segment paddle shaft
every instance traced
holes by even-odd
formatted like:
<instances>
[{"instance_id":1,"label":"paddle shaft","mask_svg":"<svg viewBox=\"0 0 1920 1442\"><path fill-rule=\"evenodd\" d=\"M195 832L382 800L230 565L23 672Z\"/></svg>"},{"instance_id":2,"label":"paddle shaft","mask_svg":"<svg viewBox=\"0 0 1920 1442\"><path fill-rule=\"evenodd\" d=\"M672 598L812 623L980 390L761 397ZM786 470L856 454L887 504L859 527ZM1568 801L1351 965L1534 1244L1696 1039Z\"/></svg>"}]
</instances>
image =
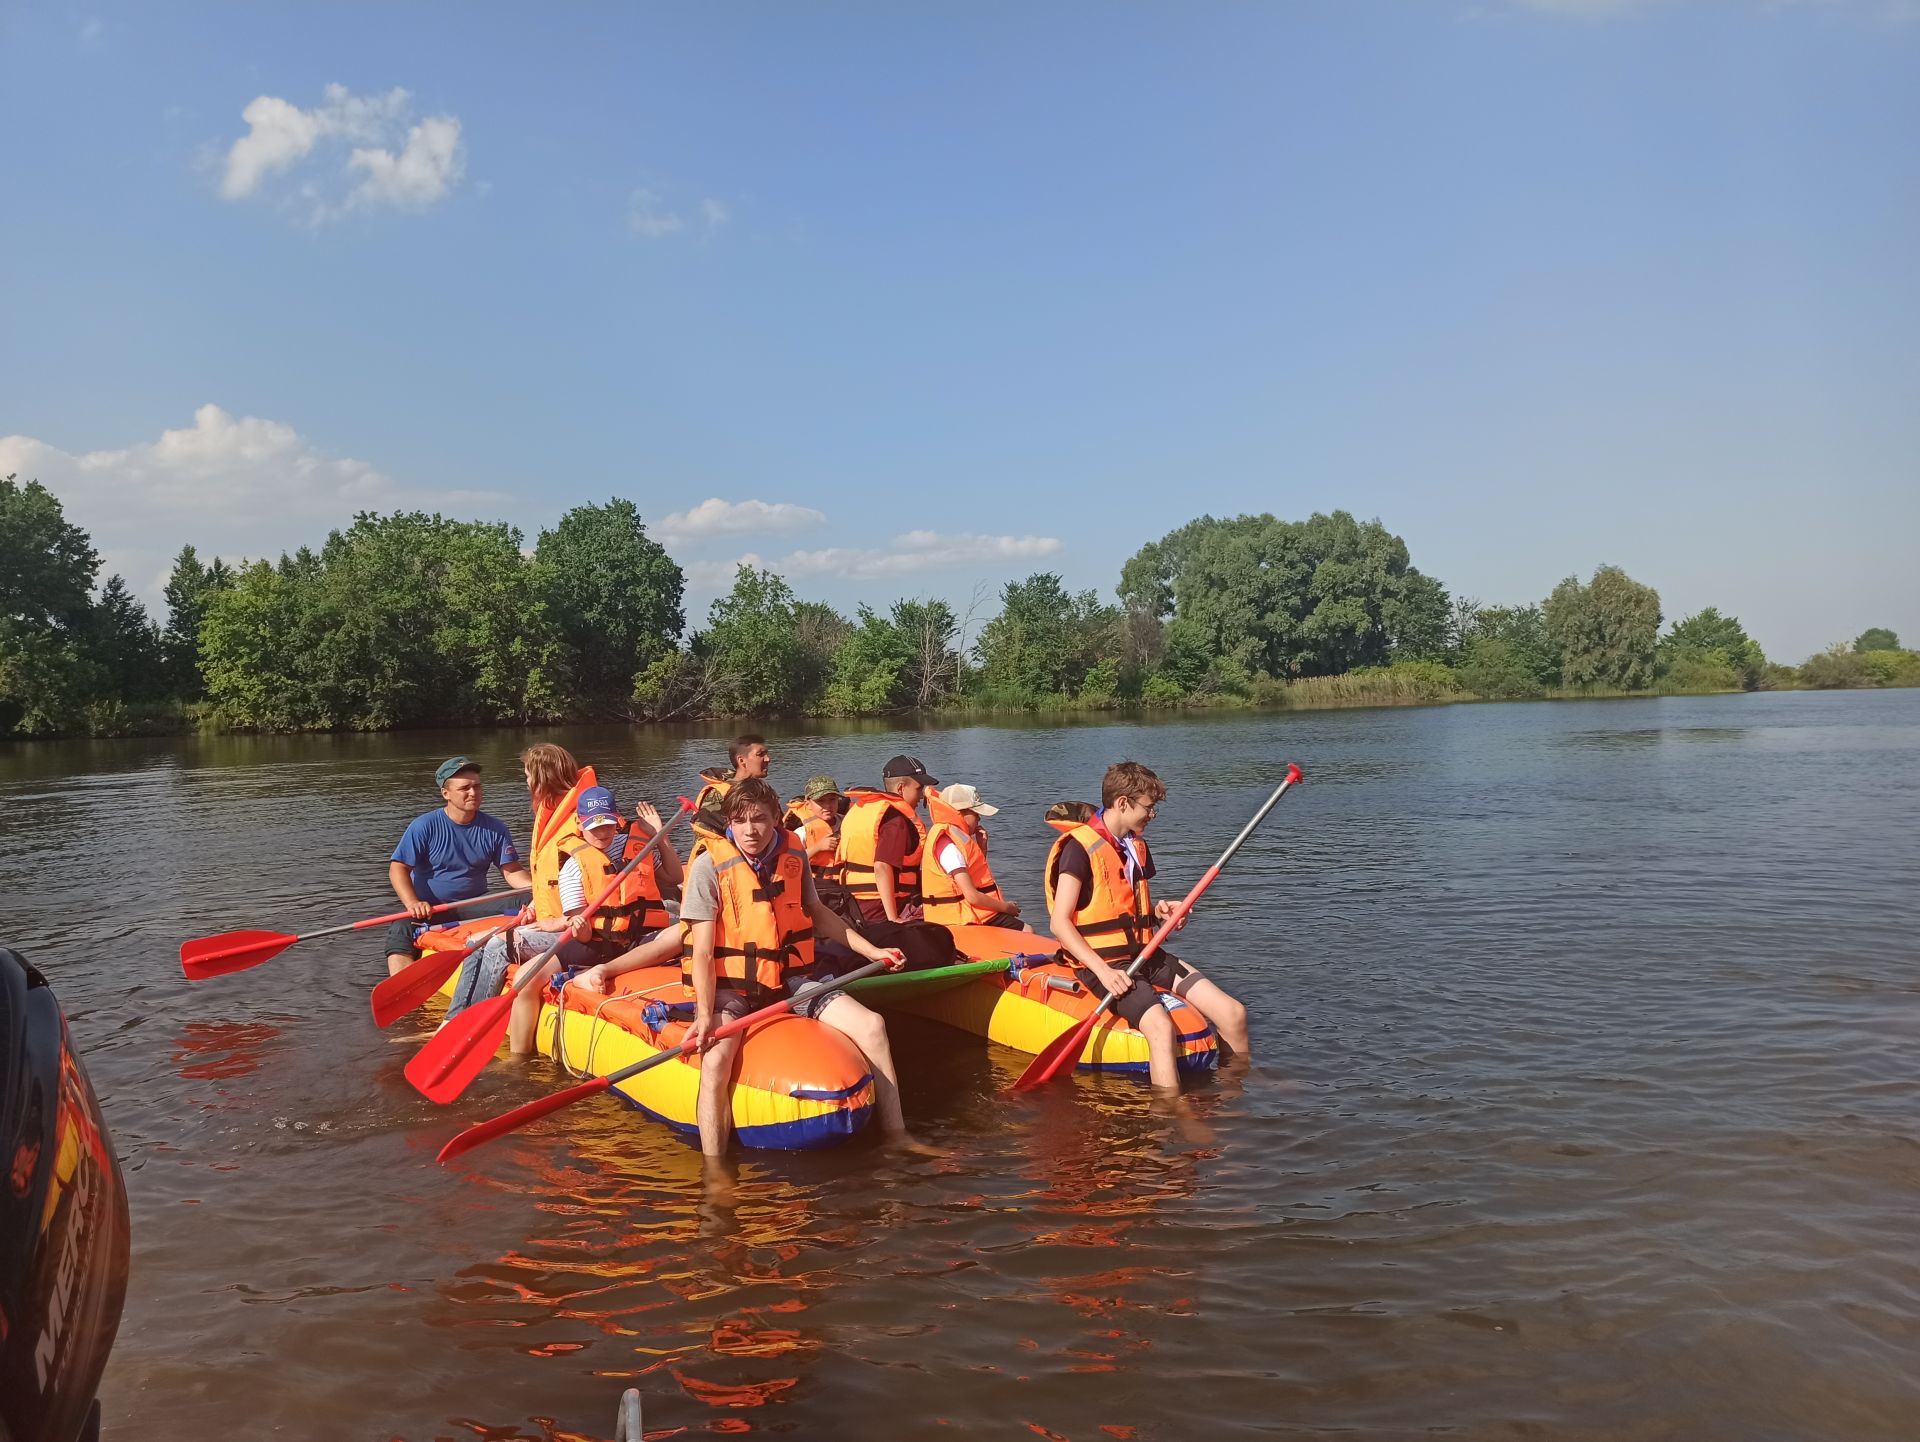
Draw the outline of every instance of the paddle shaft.
<instances>
[{"instance_id":1,"label":"paddle shaft","mask_svg":"<svg viewBox=\"0 0 1920 1442\"><path fill-rule=\"evenodd\" d=\"M452 1138L436 1157L443 1163L485 1142L588 1097L601 1094L616 1085L669 1060L684 1056L693 1048L691 1037L677 1045L616 1071L514 1109L469 1128ZM799 998L788 997L720 1026L709 1034L709 1042L731 1036L792 1007ZM810 1002L889 968L888 962L874 961L805 995Z\"/></svg>"},{"instance_id":2,"label":"paddle shaft","mask_svg":"<svg viewBox=\"0 0 1920 1442\"><path fill-rule=\"evenodd\" d=\"M1288 790L1303 778L1298 766L1290 763L1285 778L1144 946L1123 974L1132 979L1182 921L1205 891ZM1016 1082L1015 1090L1045 1082L1062 1070L1070 1057L1077 1057L1100 1019L1119 999L1110 990L1090 1014L1059 1042L1045 1050Z\"/></svg>"}]
</instances>

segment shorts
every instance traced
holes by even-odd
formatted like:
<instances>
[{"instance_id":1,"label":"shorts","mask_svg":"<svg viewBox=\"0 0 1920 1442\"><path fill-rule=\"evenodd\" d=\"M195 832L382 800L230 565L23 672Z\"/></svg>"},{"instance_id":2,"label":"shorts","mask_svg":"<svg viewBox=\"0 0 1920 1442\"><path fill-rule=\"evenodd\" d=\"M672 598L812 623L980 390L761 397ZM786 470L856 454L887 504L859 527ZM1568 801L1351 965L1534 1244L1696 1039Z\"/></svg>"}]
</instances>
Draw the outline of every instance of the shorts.
<instances>
[{"instance_id":1,"label":"shorts","mask_svg":"<svg viewBox=\"0 0 1920 1442\"><path fill-rule=\"evenodd\" d=\"M433 919L424 923L405 918L389 923L381 933L385 943L383 955L404 955L417 960L421 954L416 944L416 939L420 932L430 927L450 925L488 915L512 915L520 909L518 902L501 911L497 903L488 903L475 908L461 907L450 913L437 913Z\"/></svg>"},{"instance_id":2,"label":"shorts","mask_svg":"<svg viewBox=\"0 0 1920 1442\"><path fill-rule=\"evenodd\" d=\"M1134 987L1113 1002L1112 1010L1136 1028L1151 1008L1158 1004L1161 990L1172 991L1177 984L1202 977L1198 969L1164 951L1157 951L1134 976ZM1078 980L1097 999L1106 995L1106 988L1090 970L1069 962ZM1116 968L1124 972L1127 967L1115 961Z\"/></svg>"},{"instance_id":3,"label":"shorts","mask_svg":"<svg viewBox=\"0 0 1920 1442\"><path fill-rule=\"evenodd\" d=\"M790 974L786 982L787 993L793 1000L790 1010L794 1015L815 1020L843 994L837 991L821 996L815 994L837 977L832 966L817 965L809 970ZM772 1004L778 998L763 992L756 1001L736 989L722 988L715 992L715 1016L722 1021L736 1020Z\"/></svg>"},{"instance_id":4,"label":"shorts","mask_svg":"<svg viewBox=\"0 0 1920 1442\"><path fill-rule=\"evenodd\" d=\"M982 926L1003 928L1018 931L1024 929L1025 924L1020 917L999 913L990 916L972 924Z\"/></svg>"},{"instance_id":5,"label":"shorts","mask_svg":"<svg viewBox=\"0 0 1920 1442\"><path fill-rule=\"evenodd\" d=\"M578 970L594 965L600 956L590 945L574 941L563 932L542 930L529 926L491 937L477 952L470 954L462 965L446 1016L450 1018L473 1003L499 995L505 986L510 964L529 962L559 943L557 959L563 968Z\"/></svg>"}]
</instances>

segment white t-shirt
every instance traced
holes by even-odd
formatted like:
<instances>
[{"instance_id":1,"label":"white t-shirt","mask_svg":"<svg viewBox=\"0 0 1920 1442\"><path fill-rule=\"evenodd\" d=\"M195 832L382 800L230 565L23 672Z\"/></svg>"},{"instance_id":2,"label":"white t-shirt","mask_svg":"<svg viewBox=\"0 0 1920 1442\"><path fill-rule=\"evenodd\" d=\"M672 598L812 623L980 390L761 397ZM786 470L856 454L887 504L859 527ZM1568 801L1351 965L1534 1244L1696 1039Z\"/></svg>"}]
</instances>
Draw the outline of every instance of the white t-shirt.
<instances>
[{"instance_id":1,"label":"white t-shirt","mask_svg":"<svg viewBox=\"0 0 1920 1442\"><path fill-rule=\"evenodd\" d=\"M953 841L944 841L941 846L936 859L941 870L949 875L967 870L967 863L962 849Z\"/></svg>"}]
</instances>

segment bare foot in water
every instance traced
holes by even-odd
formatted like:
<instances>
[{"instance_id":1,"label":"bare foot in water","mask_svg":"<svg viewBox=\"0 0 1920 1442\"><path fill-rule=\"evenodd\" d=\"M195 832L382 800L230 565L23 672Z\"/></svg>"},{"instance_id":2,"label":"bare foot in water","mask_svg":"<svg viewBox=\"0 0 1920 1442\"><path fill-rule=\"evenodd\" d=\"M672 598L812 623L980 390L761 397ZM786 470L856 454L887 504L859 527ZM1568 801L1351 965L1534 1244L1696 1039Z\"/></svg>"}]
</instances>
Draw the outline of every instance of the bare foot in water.
<instances>
[{"instance_id":1,"label":"bare foot in water","mask_svg":"<svg viewBox=\"0 0 1920 1442\"><path fill-rule=\"evenodd\" d=\"M920 1156L930 1158L945 1158L950 1154L946 1149L918 1140L911 1133L903 1132L887 1135L883 1138L884 1144Z\"/></svg>"}]
</instances>

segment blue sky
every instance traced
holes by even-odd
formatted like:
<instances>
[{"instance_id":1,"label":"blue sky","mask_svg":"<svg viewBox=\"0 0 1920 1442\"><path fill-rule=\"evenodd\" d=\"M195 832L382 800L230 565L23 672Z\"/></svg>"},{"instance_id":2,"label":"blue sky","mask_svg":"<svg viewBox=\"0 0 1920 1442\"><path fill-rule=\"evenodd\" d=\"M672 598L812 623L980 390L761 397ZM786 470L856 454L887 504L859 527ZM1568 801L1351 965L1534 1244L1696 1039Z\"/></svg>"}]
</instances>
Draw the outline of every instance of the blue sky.
<instances>
[{"instance_id":1,"label":"blue sky","mask_svg":"<svg viewBox=\"0 0 1920 1442\"><path fill-rule=\"evenodd\" d=\"M181 541L234 557L316 541L360 507L425 506L539 528L576 502L630 495L688 567L695 620L737 557L757 556L832 603L971 592L1043 568L1109 595L1128 554L1201 512L1352 510L1404 535L1419 566L1487 603L1537 600L1562 576L1613 561L1659 588L1670 619L1711 603L1741 616L1771 654L1791 660L1874 623L1920 635L1920 4L1913 0L1340 0L1339 4L510 7L12 5L0 11L0 194L7 198L0 291L0 467L47 480L135 587L150 594Z\"/></svg>"}]
</instances>

